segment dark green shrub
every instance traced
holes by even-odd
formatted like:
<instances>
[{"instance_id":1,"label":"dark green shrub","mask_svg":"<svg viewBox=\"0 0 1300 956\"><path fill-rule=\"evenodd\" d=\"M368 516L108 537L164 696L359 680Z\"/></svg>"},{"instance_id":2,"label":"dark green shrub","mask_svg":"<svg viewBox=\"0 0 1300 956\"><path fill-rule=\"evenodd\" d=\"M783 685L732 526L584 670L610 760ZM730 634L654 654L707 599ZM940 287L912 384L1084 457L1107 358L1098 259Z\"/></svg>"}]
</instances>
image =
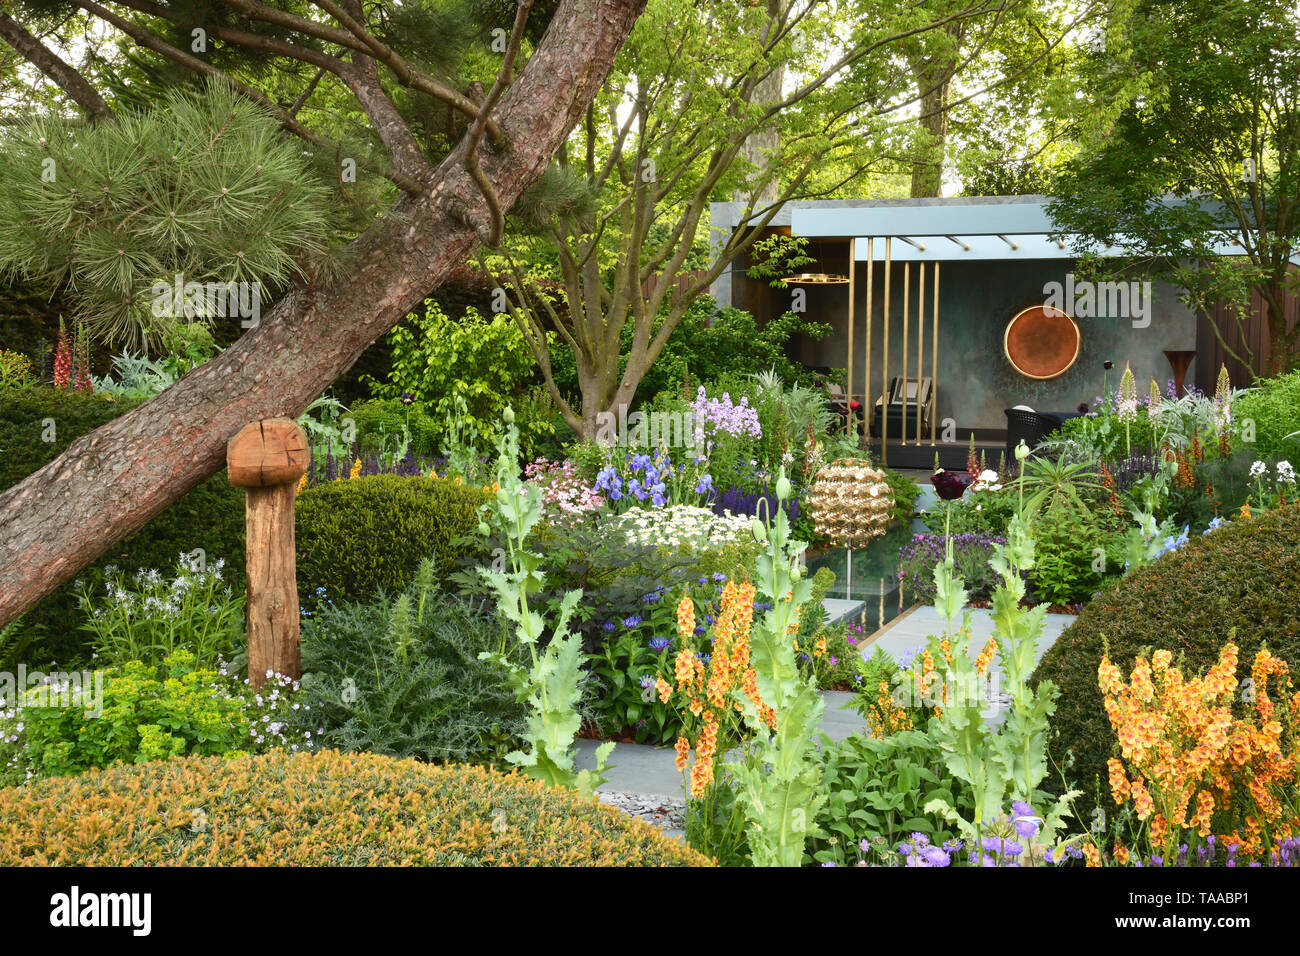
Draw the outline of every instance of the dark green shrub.
<instances>
[{"instance_id":1,"label":"dark green shrub","mask_svg":"<svg viewBox=\"0 0 1300 956\"><path fill-rule=\"evenodd\" d=\"M324 604L304 623L301 637L304 675L297 701L306 706L295 711L302 729L318 735L324 744L345 751L365 751L396 757L412 757L430 762L481 761L506 750L523 727L523 712L500 664L478 659L481 652L500 650L503 634L491 615L441 591L432 582L434 569L431 561L422 566L412 587L393 599L383 595L364 603Z\"/></svg>"},{"instance_id":2,"label":"dark green shrub","mask_svg":"<svg viewBox=\"0 0 1300 956\"><path fill-rule=\"evenodd\" d=\"M1112 661L1127 674L1142 647L1171 650L1186 674L1201 672L1213 664L1234 628L1241 662L1250 662L1263 643L1295 669L1300 661L1300 507L1291 506L1253 519L1239 519L1207 535L1194 535L1187 545L1132 573L1091 601L1043 658L1032 681L1052 680L1061 691L1053 719L1049 755L1071 784L1085 791L1075 811L1086 820L1099 789L1107 814L1116 807L1110 795L1106 761L1118 743L1104 711L1097 671L1106 641Z\"/></svg>"},{"instance_id":3,"label":"dark green shrub","mask_svg":"<svg viewBox=\"0 0 1300 956\"><path fill-rule=\"evenodd\" d=\"M477 509L489 500L489 492L446 479L376 475L331 482L308 488L298 496L296 510L297 571L300 592L309 595L321 587L333 601L367 599L379 591L399 592L412 581L422 558L433 557L441 570L451 567L457 559L476 555L474 546L452 542L473 534L479 522Z\"/></svg>"},{"instance_id":4,"label":"dark green shrub","mask_svg":"<svg viewBox=\"0 0 1300 956\"><path fill-rule=\"evenodd\" d=\"M812 384L814 375L788 355L790 345L802 335L818 341L830 333L831 327L790 311L765 323L760 329L753 313L729 307L721 308L710 296L700 296L691 304L672 333L657 361L648 369L637 388L636 403L650 400L663 391L679 394L687 379L693 386L725 376L746 376L774 368L785 384ZM578 389L576 366L570 350L562 350L553 358L552 373L557 385L565 395L577 395ZM633 324L628 322L622 329L622 354L626 357L631 347Z\"/></svg>"},{"instance_id":5,"label":"dark green shrub","mask_svg":"<svg viewBox=\"0 0 1300 956\"><path fill-rule=\"evenodd\" d=\"M370 754L275 752L261 757L173 759L44 781L0 792L0 865L145 866L181 865L414 866L622 866L709 865L709 860L644 822L565 790L523 777L458 765L436 766Z\"/></svg>"},{"instance_id":6,"label":"dark green shrub","mask_svg":"<svg viewBox=\"0 0 1300 956\"><path fill-rule=\"evenodd\" d=\"M245 555L244 492L228 484L224 471L208 479L156 517L138 533L113 545L106 554L81 573L91 579L110 564L129 572L141 568L171 569L180 553L202 548L207 563L223 557L231 571L228 577L232 587L242 590ZM139 400L46 387L6 391L0 402L0 492L13 486L61 454L72 441L140 405ZM24 627L37 632L27 657L72 665L86 658L88 635L78 629L80 620L74 584L70 581L23 616Z\"/></svg>"}]
</instances>

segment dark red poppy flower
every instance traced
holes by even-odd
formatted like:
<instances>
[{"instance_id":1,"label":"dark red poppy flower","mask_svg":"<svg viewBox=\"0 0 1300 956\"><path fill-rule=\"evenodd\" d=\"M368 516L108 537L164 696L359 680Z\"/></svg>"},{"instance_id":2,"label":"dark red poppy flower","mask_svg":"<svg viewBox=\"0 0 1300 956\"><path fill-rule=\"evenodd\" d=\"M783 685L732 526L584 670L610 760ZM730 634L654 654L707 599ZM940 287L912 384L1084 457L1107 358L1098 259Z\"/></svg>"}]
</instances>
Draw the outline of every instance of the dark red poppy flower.
<instances>
[{"instance_id":1,"label":"dark red poppy flower","mask_svg":"<svg viewBox=\"0 0 1300 956\"><path fill-rule=\"evenodd\" d=\"M969 473L962 471L943 471L931 476L931 482L940 498L944 500L954 500L960 498L973 480Z\"/></svg>"}]
</instances>

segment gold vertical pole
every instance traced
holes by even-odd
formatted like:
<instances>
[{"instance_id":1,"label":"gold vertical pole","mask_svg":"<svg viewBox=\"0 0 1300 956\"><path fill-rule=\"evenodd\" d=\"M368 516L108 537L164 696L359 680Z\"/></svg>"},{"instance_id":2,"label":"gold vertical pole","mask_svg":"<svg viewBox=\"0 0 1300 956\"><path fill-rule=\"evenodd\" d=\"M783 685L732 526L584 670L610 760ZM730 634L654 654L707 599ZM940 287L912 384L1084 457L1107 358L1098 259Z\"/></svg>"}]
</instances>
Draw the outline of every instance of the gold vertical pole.
<instances>
[{"instance_id":1,"label":"gold vertical pole","mask_svg":"<svg viewBox=\"0 0 1300 956\"><path fill-rule=\"evenodd\" d=\"M852 409L855 365L854 359L855 317L855 239L851 237L849 241L848 295L847 390L848 415L846 419L846 434L850 431L856 434L857 426Z\"/></svg>"},{"instance_id":2,"label":"gold vertical pole","mask_svg":"<svg viewBox=\"0 0 1300 956\"><path fill-rule=\"evenodd\" d=\"M887 466L888 402L888 392L889 384L888 373L889 351L891 268L891 244L892 238L887 236L885 240L883 321L882 402L881 453L881 466Z\"/></svg>"},{"instance_id":3,"label":"gold vertical pole","mask_svg":"<svg viewBox=\"0 0 1300 956\"><path fill-rule=\"evenodd\" d=\"M866 325L864 367L863 436L866 437L868 430L869 415L873 414L874 402L872 388L872 335L873 313L873 285L874 239L868 236L867 253L866 307Z\"/></svg>"},{"instance_id":4,"label":"gold vertical pole","mask_svg":"<svg viewBox=\"0 0 1300 956\"><path fill-rule=\"evenodd\" d=\"M937 371L939 309L940 271L940 263L936 260L934 272L933 307L932 340L932 392L934 407L931 417L931 433L930 440L932 446L936 444L936 431L938 414L937 391L937 385L939 378Z\"/></svg>"},{"instance_id":5,"label":"gold vertical pole","mask_svg":"<svg viewBox=\"0 0 1300 956\"><path fill-rule=\"evenodd\" d=\"M909 301L910 293L910 260L904 263L903 316L903 327L902 350L903 361L902 376L902 395L903 399L900 440L904 447L907 443L907 412L906 393L908 378L909 354L908 356L910 315Z\"/></svg>"},{"instance_id":6,"label":"gold vertical pole","mask_svg":"<svg viewBox=\"0 0 1300 956\"><path fill-rule=\"evenodd\" d=\"M924 377L925 301L925 290L926 264L922 261L919 266L918 287L918 351L917 355L918 403L916 422L916 445L920 445L922 441L922 433L923 411L921 404L921 388Z\"/></svg>"}]
</instances>

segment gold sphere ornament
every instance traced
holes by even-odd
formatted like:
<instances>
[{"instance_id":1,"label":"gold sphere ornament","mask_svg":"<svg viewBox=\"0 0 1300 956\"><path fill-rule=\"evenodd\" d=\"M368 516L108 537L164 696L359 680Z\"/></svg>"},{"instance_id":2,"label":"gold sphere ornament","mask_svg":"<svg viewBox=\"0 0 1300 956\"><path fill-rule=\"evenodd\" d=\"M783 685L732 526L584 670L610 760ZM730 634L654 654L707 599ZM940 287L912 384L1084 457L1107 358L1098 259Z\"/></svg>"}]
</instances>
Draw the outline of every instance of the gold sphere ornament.
<instances>
[{"instance_id":1,"label":"gold sphere ornament","mask_svg":"<svg viewBox=\"0 0 1300 956\"><path fill-rule=\"evenodd\" d=\"M819 469L804 498L805 506L819 535L834 544L848 547L859 545L884 534L892 518L895 499L884 472L873 468L866 459L839 459Z\"/></svg>"}]
</instances>

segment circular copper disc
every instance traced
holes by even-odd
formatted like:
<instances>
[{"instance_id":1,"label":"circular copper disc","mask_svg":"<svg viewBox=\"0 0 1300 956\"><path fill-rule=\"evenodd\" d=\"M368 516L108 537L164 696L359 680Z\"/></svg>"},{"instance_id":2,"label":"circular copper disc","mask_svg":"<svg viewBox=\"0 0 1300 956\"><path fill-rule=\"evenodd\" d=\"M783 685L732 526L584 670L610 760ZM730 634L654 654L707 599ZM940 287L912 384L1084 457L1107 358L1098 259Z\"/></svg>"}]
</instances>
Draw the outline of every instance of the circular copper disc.
<instances>
[{"instance_id":1,"label":"circular copper disc","mask_svg":"<svg viewBox=\"0 0 1300 956\"><path fill-rule=\"evenodd\" d=\"M1009 322L1004 333L1004 352L1015 369L1026 377L1042 380L1057 377L1070 368L1078 356L1081 341L1078 327L1066 313L1052 307L1039 305L1023 309Z\"/></svg>"}]
</instances>

